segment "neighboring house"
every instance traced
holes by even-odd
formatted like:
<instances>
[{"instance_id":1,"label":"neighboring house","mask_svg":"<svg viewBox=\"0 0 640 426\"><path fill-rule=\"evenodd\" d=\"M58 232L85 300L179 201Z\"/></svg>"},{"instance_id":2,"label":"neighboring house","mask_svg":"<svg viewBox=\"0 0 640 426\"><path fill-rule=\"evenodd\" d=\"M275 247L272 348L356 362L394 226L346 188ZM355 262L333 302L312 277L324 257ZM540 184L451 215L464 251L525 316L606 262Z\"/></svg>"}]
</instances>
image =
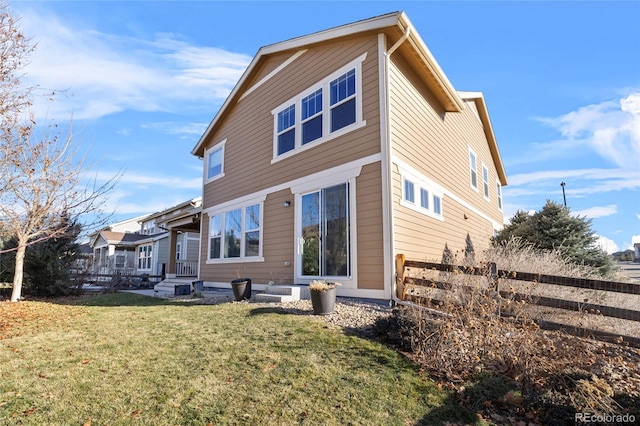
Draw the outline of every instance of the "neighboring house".
<instances>
[{"instance_id":1,"label":"neighboring house","mask_svg":"<svg viewBox=\"0 0 640 426\"><path fill-rule=\"evenodd\" d=\"M130 219L110 226L91 235L89 244L93 252L93 272L99 274L110 274L119 273L129 275L142 275L176 277L196 277L198 268L201 197L197 197L159 212Z\"/></svg>"},{"instance_id":2,"label":"neighboring house","mask_svg":"<svg viewBox=\"0 0 640 426\"><path fill-rule=\"evenodd\" d=\"M199 278L208 286L227 286L236 277L251 277L254 284L281 283L308 283L315 278L342 282L338 295L388 299L394 296L394 254L403 253L411 259L440 260L446 243L452 251L464 249L467 233L478 249L503 225L502 190L507 180L482 93L456 91L404 13L397 12L262 47L191 152L204 160L200 268Z\"/></svg>"},{"instance_id":3,"label":"neighboring house","mask_svg":"<svg viewBox=\"0 0 640 426\"><path fill-rule=\"evenodd\" d=\"M116 232L107 230L103 230L96 233L91 236L90 245L93 249L93 269L95 274L109 274L136 275L136 244L139 241L148 237L137 233L121 232Z\"/></svg>"},{"instance_id":4,"label":"neighboring house","mask_svg":"<svg viewBox=\"0 0 640 426\"><path fill-rule=\"evenodd\" d=\"M634 243L634 259L637 263L638 262L640 261L640 243Z\"/></svg>"},{"instance_id":5,"label":"neighboring house","mask_svg":"<svg viewBox=\"0 0 640 426\"><path fill-rule=\"evenodd\" d=\"M116 273L127 274L135 274L135 241L139 239L137 235L140 229L140 223L147 215L143 215L112 224L100 230L93 233L89 236L89 246L93 253L92 265L94 274L112 274Z\"/></svg>"},{"instance_id":6,"label":"neighboring house","mask_svg":"<svg viewBox=\"0 0 640 426\"><path fill-rule=\"evenodd\" d=\"M170 278L183 277L197 277L200 245L199 228L200 230L201 196L145 217L141 222L141 234L149 236L137 242L137 270L139 274L160 275Z\"/></svg>"}]
</instances>

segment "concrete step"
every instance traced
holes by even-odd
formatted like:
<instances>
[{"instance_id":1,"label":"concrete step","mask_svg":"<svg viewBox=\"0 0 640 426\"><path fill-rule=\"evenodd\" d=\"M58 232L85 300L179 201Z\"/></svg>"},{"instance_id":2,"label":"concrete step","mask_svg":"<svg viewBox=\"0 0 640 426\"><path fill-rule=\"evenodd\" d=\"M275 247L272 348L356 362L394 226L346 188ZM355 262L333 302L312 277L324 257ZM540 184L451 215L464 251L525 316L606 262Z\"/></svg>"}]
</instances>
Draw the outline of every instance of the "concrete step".
<instances>
[{"instance_id":1,"label":"concrete step","mask_svg":"<svg viewBox=\"0 0 640 426\"><path fill-rule=\"evenodd\" d=\"M254 296L254 300L257 302L270 303L279 303L300 300L300 299L295 297L291 295L279 294L259 293Z\"/></svg>"},{"instance_id":2,"label":"concrete step","mask_svg":"<svg viewBox=\"0 0 640 426\"><path fill-rule=\"evenodd\" d=\"M255 296L255 301L266 302L272 302L277 303L281 302L302 300L310 298L308 286L300 285L270 285L265 288L265 293L260 293Z\"/></svg>"}]
</instances>

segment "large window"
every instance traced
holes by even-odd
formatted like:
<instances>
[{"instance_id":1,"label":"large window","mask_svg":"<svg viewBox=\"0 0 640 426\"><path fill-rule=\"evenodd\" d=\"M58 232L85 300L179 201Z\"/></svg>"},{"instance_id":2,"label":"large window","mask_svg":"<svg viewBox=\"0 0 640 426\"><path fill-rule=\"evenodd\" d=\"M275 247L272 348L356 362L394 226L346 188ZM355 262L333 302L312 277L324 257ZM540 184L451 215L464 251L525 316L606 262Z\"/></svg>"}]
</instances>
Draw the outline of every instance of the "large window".
<instances>
[{"instance_id":1,"label":"large window","mask_svg":"<svg viewBox=\"0 0 640 426\"><path fill-rule=\"evenodd\" d=\"M259 203L218 213L210 217L209 226L209 260L257 258L261 255L261 204Z\"/></svg>"},{"instance_id":2,"label":"large window","mask_svg":"<svg viewBox=\"0 0 640 426\"><path fill-rule=\"evenodd\" d=\"M334 73L273 110L274 120L274 161L280 159L318 143L325 141L349 131L354 130L365 124L362 118L361 64L367 55L365 54Z\"/></svg>"},{"instance_id":3,"label":"large window","mask_svg":"<svg viewBox=\"0 0 640 426\"><path fill-rule=\"evenodd\" d=\"M152 261L152 245L138 246L138 270L147 270L151 269Z\"/></svg>"},{"instance_id":4,"label":"large window","mask_svg":"<svg viewBox=\"0 0 640 426\"><path fill-rule=\"evenodd\" d=\"M225 140L206 150L205 153L205 183L209 182L224 176L224 151L226 140Z\"/></svg>"}]
</instances>

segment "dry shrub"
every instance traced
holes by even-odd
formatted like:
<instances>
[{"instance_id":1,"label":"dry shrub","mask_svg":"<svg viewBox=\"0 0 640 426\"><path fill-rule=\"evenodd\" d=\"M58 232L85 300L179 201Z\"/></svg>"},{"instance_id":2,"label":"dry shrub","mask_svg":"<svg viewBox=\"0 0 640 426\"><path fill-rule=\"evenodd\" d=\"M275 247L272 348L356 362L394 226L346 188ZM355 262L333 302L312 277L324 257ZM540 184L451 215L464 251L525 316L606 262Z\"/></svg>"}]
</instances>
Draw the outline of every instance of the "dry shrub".
<instances>
[{"instance_id":1,"label":"dry shrub","mask_svg":"<svg viewBox=\"0 0 640 426\"><path fill-rule=\"evenodd\" d=\"M411 348L414 357L433 374L454 381L465 381L484 372L496 372L516 380L523 391L529 390L538 385L543 378L556 374L570 365L588 365L593 362L589 354L581 349L579 342L557 333L543 332L534 321L529 306L537 294L536 283L522 283L516 288L510 285L510 273L497 277L465 274L454 268L452 273L426 270L409 271L411 276L429 281L433 285L416 287L408 292L408 299L421 306L405 306L396 311L405 341ZM539 253L515 241L483 251L478 265L483 268L488 260L496 262L501 270L518 271L580 277L594 277L588 268L568 264L556 253ZM459 265L464 262L464 251L455 254L452 264ZM515 293L530 295L523 299ZM498 288L505 293L498 293Z\"/></svg>"}]
</instances>

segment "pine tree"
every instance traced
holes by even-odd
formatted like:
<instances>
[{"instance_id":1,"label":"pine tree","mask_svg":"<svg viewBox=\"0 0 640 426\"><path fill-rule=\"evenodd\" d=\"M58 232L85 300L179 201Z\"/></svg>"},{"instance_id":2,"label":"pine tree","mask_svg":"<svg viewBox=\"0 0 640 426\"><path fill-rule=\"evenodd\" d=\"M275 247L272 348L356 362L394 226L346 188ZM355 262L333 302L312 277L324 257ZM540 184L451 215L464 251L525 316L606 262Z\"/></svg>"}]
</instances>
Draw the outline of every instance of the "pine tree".
<instances>
[{"instance_id":1,"label":"pine tree","mask_svg":"<svg viewBox=\"0 0 640 426\"><path fill-rule=\"evenodd\" d=\"M474 266L475 264L475 250L470 236L468 232L465 241L465 262L467 266Z\"/></svg>"},{"instance_id":2,"label":"pine tree","mask_svg":"<svg viewBox=\"0 0 640 426\"><path fill-rule=\"evenodd\" d=\"M575 264L591 266L598 269L604 277L613 271L613 262L606 252L597 247L597 237L591 227L591 221L583 217L571 215L569 209L552 201L548 200L541 210L531 215L525 212L519 211L515 214L510 224L491 239L494 245L502 244L513 238L517 238L539 250L551 251L558 250L566 261Z\"/></svg>"},{"instance_id":3,"label":"pine tree","mask_svg":"<svg viewBox=\"0 0 640 426\"><path fill-rule=\"evenodd\" d=\"M64 225L65 232L59 236L32 245L27 248L25 259L25 293L30 295L47 297L67 295L71 292L70 275L70 270L78 255L79 245L76 240L80 230L78 224ZM66 222L70 223L67 217Z\"/></svg>"}]
</instances>

